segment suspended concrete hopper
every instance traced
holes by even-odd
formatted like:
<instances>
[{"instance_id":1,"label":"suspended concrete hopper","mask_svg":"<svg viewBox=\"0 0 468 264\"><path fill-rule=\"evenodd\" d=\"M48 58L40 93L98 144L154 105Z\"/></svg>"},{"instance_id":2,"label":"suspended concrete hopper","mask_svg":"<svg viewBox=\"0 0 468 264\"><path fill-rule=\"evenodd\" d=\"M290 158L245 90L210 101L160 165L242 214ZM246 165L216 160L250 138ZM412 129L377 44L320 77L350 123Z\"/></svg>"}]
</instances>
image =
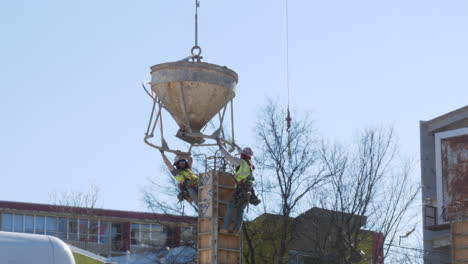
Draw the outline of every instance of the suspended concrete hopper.
<instances>
[{"instance_id":1,"label":"suspended concrete hopper","mask_svg":"<svg viewBox=\"0 0 468 264\"><path fill-rule=\"evenodd\" d=\"M201 130L231 99L235 97L235 90L238 79L237 73L225 67L201 62L179 61L160 64L151 67L151 71L152 79L151 83L152 89L165 109L170 113L179 126L179 130L177 136L183 140L192 144L197 143L202 143L204 140Z\"/></svg>"}]
</instances>

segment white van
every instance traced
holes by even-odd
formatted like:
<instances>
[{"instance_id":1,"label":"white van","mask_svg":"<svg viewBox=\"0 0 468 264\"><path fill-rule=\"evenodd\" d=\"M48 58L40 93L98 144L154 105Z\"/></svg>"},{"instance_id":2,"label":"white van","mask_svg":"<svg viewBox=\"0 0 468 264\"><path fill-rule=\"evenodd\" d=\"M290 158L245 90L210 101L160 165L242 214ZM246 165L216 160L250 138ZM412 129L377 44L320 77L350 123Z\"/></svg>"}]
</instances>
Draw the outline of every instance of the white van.
<instances>
[{"instance_id":1,"label":"white van","mask_svg":"<svg viewBox=\"0 0 468 264\"><path fill-rule=\"evenodd\" d=\"M4 232L0 232L0 264L75 264L74 258L70 249L63 241L55 237L45 235L23 234L25 233Z\"/></svg>"}]
</instances>

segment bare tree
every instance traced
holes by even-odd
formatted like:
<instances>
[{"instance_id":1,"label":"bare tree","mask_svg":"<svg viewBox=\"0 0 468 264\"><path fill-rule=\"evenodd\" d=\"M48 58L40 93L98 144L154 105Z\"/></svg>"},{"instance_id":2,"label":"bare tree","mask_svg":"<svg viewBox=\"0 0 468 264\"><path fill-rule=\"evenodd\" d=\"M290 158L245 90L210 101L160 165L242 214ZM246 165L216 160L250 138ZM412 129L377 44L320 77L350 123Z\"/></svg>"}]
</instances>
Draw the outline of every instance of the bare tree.
<instances>
[{"instance_id":1,"label":"bare tree","mask_svg":"<svg viewBox=\"0 0 468 264\"><path fill-rule=\"evenodd\" d=\"M314 204L318 203L320 207L329 209L325 215L326 223L320 222L315 226L315 235L308 239L314 249L313 255L324 263L359 263L364 260L374 263L382 263L384 258L389 255L399 233L414 216L411 212L411 207L414 202L419 191L419 185L410 183L410 163L406 162L402 164L397 161L398 153L397 143L392 129L365 129L359 135L356 144L352 147L346 148L338 145L322 147L321 155L330 177L326 185L322 186L321 192L314 197ZM365 243L373 245L372 251L373 259L362 251ZM332 235L320 237L316 234L324 232ZM303 232L306 235L313 232Z\"/></svg>"},{"instance_id":2,"label":"bare tree","mask_svg":"<svg viewBox=\"0 0 468 264\"><path fill-rule=\"evenodd\" d=\"M195 215L196 209L192 204L188 206L183 202L178 201L177 197L178 191L177 184L175 180L169 174L165 173L164 182L160 180L149 180L149 185L142 190L143 196L142 198L147 208L156 213L170 214L174 215L187 216L191 216Z\"/></svg>"},{"instance_id":3,"label":"bare tree","mask_svg":"<svg viewBox=\"0 0 468 264\"><path fill-rule=\"evenodd\" d=\"M270 260L266 261L261 256L267 237L253 226L247 225L243 230L246 243L244 253L244 259L248 264L261 263L284 263L290 249L300 248L301 243L306 246L301 254L308 255L310 263L380 263L385 258L395 256L393 246L398 243L398 239L402 232L413 227L415 214L412 208L420 187L410 180L411 162L400 161L397 141L392 128L375 128L361 130L354 145L346 146L322 143L317 138L309 118L296 118L288 135L284 118L287 114L276 104L270 101L264 109L256 127L256 132L260 146L257 150L256 160L257 168L256 175L257 188L264 201L261 208L254 209L256 215L269 212L278 213L281 217L281 223L273 223L269 226L276 226L278 235L277 244L272 244ZM416 254L399 254L398 259L407 259ZM321 207L306 211L313 206Z\"/></svg>"},{"instance_id":4,"label":"bare tree","mask_svg":"<svg viewBox=\"0 0 468 264\"><path fill-rule=\"evenodd\" d=\"M53 204L62 206L71 207L76 207L90 209L96 208L98 203L99 199L100 190L98 186L93 183L90 183L90 187L87 191L67 190L60 192L54 191L49 194L49 197Z\"/></svg>"},{"instance_id":5,"label":"bare tree","mask_svg":"<svg viewBox=\"0 0 468 264\"><path fill-rule=\"evenodd\" d=\"M308 117L301 118L294 120L288 134L285 120L286 115L286 111L280 109L279 105L271 101L269 101L264 109L256 127L256 133L260 146L257 151L256 160L256 164L261 170L264 177L268 178L261 187L264 193L268 193L268 197L264 197L264 199L273 200L279 203L278 207L272 210L278 212L281 216L281 222L279 225L279 247L274 257L275 261L279 264L285 263L287 255L288 243L290 240L291 226L290 217L298 207L307 194L325 182L327 175L324 167L319 163L320 154L317 148L317 139L314 132L312 123Z\"/></svg>"},{"instance_id":6,"label":"bare tree","mask_svg":"<svg viewBox=\"0 0 468 264\"><path fill-rule=\"evenodd\" d=\"M92 216L96 208L97 210L100 197L100 189L94 182L90 182L88 191L70 189L60 192L54 191L49 194L49 198L51 201L55 210L68 216L65 224L68 226L69 234L68 240L72 241L76 241L81 244L80 246L93 251L93 248L89 248L89 242L97 242L98 232L98 224L97 220L83 219L83 216Z\"/></svg>"},{"instance_id":7,"label":"bare tree","mask_svg":"<svg viewBox=\"0 0 468 264\"><path fill-rule=\"evenodd\" d=\"M183 216L193 216L197 215L197 207L184 201L179 201L177 197L179 190L177 186L178 184L174 177L169 173L166 167L161 168L162 173L155 179L148 179L149 183L146 187L142 189L142 199L148 209L155 213ZM196 248L196 228L193 228L192 236L182 237L175 236L176 231L171 227L161 223L167 231L170 237L177 237L177 241L171 242L169 246L179 245L180 240L182 241L183 245ZM194 169L195 173L198 170Z\"/></svg>"}]
</instances>

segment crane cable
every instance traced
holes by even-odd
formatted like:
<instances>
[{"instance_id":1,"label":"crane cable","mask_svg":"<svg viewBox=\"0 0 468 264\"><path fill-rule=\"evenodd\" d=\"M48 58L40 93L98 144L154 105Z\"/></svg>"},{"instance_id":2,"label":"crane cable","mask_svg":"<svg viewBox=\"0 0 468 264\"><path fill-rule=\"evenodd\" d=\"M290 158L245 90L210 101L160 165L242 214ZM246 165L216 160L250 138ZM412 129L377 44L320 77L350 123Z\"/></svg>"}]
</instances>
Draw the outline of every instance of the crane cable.
<instances>
[{"instance_id":1,"label":"crane cable","mask_svg":"<svg viewBox=\"0 0 468 264\"><path fill-rule=\"evenodd\" d=\"M188 57L191 58L193 62L194 61L200 62L203 57L201 56L202 50L200 46L198 44L198 9L200 5L200 4L199 0L195 0L195 43L191 50L191 52L192 56Z\"/></svg>"},{"instance_id":2,"label":"crane cable","mask_svg":"<svg viewBox=\"0 0 468 264\"><path fill-rule=\"evenodd\" d=\"M290 113L290 90L289 69L289 15L288 4L288 0L285 0L285 6L286 38L286 76L287 96L288 100L287 107L287 112L286 123L287 127L286 130L288 134L288 154L290 160L292 156L291 149L291 137L290 133L291 129L291 125L292 119Z\"/></svg>"},{"instance_id":3,"label":"crane cable","mask_svg":"<svg viewBox=\"0 0 468 264\"><path fill-rule=\"evenodd\" d=\"M195 0L195 46L198 46L198 9L200 5L200 4L199 0Z\"/></svg>"}]
</instances>

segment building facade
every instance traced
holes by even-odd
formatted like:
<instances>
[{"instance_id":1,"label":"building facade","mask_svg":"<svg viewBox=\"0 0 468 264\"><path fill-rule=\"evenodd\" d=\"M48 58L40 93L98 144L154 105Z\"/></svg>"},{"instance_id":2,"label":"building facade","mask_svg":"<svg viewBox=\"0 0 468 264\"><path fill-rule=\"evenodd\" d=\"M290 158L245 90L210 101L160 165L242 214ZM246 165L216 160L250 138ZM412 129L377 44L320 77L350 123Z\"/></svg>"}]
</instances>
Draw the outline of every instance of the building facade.
<instances>
[{"instance_id":1,"label":"building facade","mask_svg":"<svg viewBox=\"0 0 468 264\"><path fill-rule=\"evenodd\" d=\"M294 238L292 242L290 255L293 255L297 261L290 261L290 264L341 263L345 263L345 259L353 263L366 264L384 264L384 245L383 234L379 232L375 232L363 229L367 221L367 217L314 207L295 218L293 222ZM358 245L351 245L345 241L354 241Z\"/></svg>"},{"instance_id":2,"label":"building facade","mask_svg":"<svg viewBox=\"0 0 468 264\"><path fill-rule=\"evenodd\" d=\"M106 257L121 255L131 252L153 251L166 246L173 247L184 245L194 245L196 238L196 225L197 221L195 217L180 216L139 212L72 207L42 204L0 201L0 231L53 235L72 245Z\"/></svg>"},{"instance_id":3,"label":"building facade","mask_svg":"<svg viewBox=\"0 0 468 264\"><path fill-rule=\"evenodd\" d=\"M368 219L364 216L360 216L314 207L295 217L290 217L286 222L290 231L287 237L287 256L278 256L278 251L281 241L281 235L279 231L285 223L282 216L273 214L263 214L247 224L246 229L243 234L243 251L244 263L276 263L280 257L289 264L324 264L343 263L343 257L349 261L362 264L383 264L383 235L378 232L374 232L362 229ZM350 237L355 238L358 244L354 246L346 245L345 240Z\"/></svg>"},{"instance_id":4,"label":"building facade","mask_svg":"<svg viewBox=\"0 0 468 264\"><path fill-rule=\"evenodd\" d=\"M468 246L468 233L458 231L465 226L468 220L468 106L461 108L428 121L420 121L421 173L424 229L423 234L425 255L424 260L426 264L433 263L468 263L468 252L461 252L458 248L464 248ZM461 245L459 241L467 241L466 245Z\"/></svg>"}]
</instances>

